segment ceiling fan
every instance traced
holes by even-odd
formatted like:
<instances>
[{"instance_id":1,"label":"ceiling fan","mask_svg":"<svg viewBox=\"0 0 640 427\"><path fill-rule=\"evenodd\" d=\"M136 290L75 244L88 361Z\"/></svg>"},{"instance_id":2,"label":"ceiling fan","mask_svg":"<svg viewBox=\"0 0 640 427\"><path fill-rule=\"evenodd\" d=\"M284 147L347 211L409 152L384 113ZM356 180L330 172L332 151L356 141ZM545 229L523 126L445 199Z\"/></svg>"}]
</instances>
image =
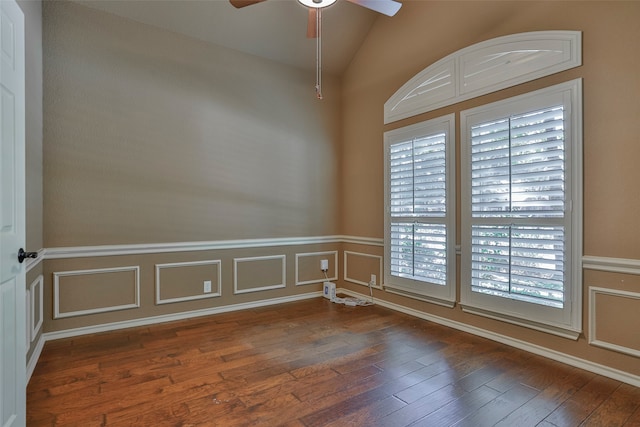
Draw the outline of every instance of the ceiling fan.
<instances>
[{"instance_id":1,"label":"ceiling fan","mask_svg":"<svg viewBox=\"0 0 640 427\"><path fill-rule=\"evenodd\" d=\"M327 7L335 3L338 0L296 0L301 4L308 7L309 13L307 31L307 38L315 38L318 36L317 19L318 12L323 8ZM388 16L394 16L402 6L400 2L393 0L345 0ZM229 0L232 5L237 8L241 8L266 1L267 0Z\"/></svg>"},{"instance_id":2,"label":"ceiling fan","mask_svg":"<svg viewBox=\"0 0 640 427\"><path fill-rule=\"evenodd\" d=\"M316 61L317 65L316 70L316 95L319 100L323 98L321 87L321 73L322 69L321 62L321 33L321 10L333 4L338 0L296 0L301 4L307 7L309 12L308 16L307 33L307 38L316 38ZM388 16L394 16L403 4L394 0L345 0L347 1ZM228 0L235 8L241 8L266 1L267 0Z\"/></svg>"}]
</instances>

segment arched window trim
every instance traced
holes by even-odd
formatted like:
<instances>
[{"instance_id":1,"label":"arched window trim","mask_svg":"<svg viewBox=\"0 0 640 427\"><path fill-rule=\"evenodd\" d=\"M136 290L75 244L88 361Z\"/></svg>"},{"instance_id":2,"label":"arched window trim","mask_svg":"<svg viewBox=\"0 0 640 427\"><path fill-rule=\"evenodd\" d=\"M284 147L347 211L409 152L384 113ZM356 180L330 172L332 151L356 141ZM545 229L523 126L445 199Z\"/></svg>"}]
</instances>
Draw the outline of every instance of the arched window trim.
<instances>
[{"instance_id":1,"label":"arched window trim","mask_svg":"<svg viewBox=\"0 0 640 427\"><path fill-rule=\"evenodd\" d=\"M389 123L523 83L576 67L581 65L581 31L537 31L504 36L478 43L455 52L427 67L402 86L384 105L384 124Z\"/></svg>"}]
</instances>

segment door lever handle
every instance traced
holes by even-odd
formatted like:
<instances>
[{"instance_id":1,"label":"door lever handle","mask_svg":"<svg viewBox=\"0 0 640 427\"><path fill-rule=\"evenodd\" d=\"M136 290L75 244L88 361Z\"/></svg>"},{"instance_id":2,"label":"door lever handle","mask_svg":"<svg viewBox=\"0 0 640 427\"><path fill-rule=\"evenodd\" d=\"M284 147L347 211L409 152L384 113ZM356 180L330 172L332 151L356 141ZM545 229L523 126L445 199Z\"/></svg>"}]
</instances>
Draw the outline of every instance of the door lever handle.
<instances>
[{"instance_id":1,"label":"door lever handle","mask_svg":"<svg viewBox=\"0 0 640 427\"><path fill-rule=\"evenodd\" d=\"M20 248L18 252L18 259L19 263L23 263L23 261L27 258L37 258L38 254L37 252L25 252L23 248Z\"/></svg>"}]
</instances>

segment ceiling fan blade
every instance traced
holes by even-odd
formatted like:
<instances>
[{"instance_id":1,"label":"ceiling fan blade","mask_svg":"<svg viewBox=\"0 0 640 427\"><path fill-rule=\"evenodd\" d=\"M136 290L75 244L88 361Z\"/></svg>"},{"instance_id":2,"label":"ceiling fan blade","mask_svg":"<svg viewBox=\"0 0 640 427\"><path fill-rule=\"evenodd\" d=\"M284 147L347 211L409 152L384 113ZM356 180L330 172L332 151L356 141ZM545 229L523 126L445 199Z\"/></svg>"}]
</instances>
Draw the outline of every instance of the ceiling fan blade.
<instances>
[{"instance_id":1,"label":"ceiling fan blade","mask_svg":"<svg viewBox=\"0 0 640 427\"><path fill-rule=\"evenodd\" d=\"M348 1L383 14L389 16L394 16L403 4L394 0L346 0Z\"/></svg>"},{"instance_id":2,"label":"ceiling fan blade","mask_svg":"<svg viewBox=\"0 0 640 427\"><path fill-rule=\"evenodd\" d=\"M308 8L309 11L308 16L307 34L307 38L317 38L317 10L319 9L312 8Z\"/></svg>"},{"instance_id":3,"label":"ceiling fan blade","mask_svg":"<svg viewBox=\"0 0 640 427\"><path fill-rule=\"evenodd\" d=\"M233 7L237 8L241 8L255 4L265 1L266 0L229 0L229 1Z\"/></svg>"}]
</instances>

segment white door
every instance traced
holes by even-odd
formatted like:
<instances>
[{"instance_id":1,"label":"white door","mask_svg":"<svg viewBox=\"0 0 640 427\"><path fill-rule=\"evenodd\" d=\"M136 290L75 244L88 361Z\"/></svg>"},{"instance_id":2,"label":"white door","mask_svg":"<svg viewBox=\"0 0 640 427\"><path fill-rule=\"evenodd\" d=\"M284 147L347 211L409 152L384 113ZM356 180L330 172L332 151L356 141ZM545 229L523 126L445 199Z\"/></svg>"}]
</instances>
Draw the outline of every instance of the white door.
<instances>
[{"instance_id":1,"label":"white door","mask_svg":"<svg viewBox=\"0 0 640 427\"><path fill-rule=\"evenodd\" d=\"M0 81L0 236L0 332L1 336L0 353L0 427L26 425L26 360L25 277L24 264L18 263L17 252L25 244L25 93L24 15L15 0L0 0L0 54L1 58Z\"/></svg>"}]
</instances>

